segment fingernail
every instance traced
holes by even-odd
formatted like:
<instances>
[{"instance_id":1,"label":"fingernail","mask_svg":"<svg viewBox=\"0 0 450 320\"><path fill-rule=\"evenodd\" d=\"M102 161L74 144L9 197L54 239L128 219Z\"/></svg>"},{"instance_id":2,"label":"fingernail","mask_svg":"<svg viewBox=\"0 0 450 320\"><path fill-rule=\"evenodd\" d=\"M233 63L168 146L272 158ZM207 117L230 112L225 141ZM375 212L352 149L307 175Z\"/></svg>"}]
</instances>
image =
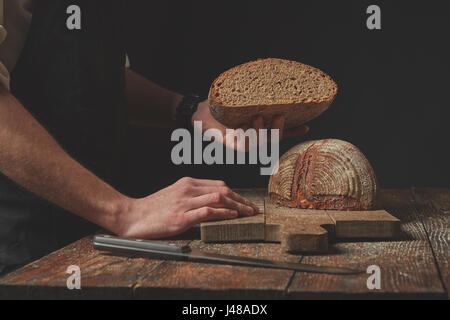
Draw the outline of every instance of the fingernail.
<instances>
[{"instance_id":1,"label":"fingernail","mask_svg":"<svg viewBox=\"0 0 450 320\"><path fill-rule=\"evenodd\" d=\"M250 206L253 210L255 214L258 213L259 213L259 209L258 206L254 205L256 204L251 203Z\"/></svg>"}]
</instances>

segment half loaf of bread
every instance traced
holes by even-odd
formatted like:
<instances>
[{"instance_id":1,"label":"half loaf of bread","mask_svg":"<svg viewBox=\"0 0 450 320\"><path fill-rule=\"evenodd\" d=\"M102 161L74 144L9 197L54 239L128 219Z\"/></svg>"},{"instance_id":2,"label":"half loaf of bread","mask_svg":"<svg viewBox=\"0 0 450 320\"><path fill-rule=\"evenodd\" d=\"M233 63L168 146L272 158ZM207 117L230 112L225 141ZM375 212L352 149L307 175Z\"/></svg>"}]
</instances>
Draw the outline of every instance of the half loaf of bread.
<instances>
[{"instance_id":1,"label":"half loaf of bread","mask_svg":"<svg viewBox=\"0 0 450 320\"><path fill-rule=\"evenodd\" d=\"M279 59L270 58L247 63L236 67L222 74L213 82L209 95L209 102L212 115L221 123L230 128L237 128L245 124L251 124L253 118L258 115L262 115L267 126L275 115L284 115L286 120L285 125L286 129L297 127L315 118L327 110L337 94L338 88L335 82L326 74L320 70L298 62Z\"/></svg>"}]
</instances>

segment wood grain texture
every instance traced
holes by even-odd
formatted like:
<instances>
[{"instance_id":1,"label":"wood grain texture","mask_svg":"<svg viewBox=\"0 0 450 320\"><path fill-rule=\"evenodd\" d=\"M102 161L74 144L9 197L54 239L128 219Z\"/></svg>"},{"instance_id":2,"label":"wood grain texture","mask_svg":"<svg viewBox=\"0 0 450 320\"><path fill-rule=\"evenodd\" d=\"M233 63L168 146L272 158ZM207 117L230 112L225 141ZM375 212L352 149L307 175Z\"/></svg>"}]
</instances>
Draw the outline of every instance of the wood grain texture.
<instances>
[{"instance_id":1,"label":"wood grain texture","mask_svg":"<svg viewBox=\"0 0 450 320\"><path fill-rule=\"evenodd\" d=\"M401 223L400 220L392 216L385 210L377 210L373 211L356 211L348 212L326 211L333 220L335 224L336 236L337 239L353 239L357 238L374 239L395 239L400 233L400 227Z\"/></svg>"},{"instance_id":2,"label":"wood grain texture","mask_svg":"<svg viewBox=\"0 0 450 320\"><path fill-rule=\"evenodd\" d=\"M201 237L204 242L234 242L257 241L265 241L265 218L263 213L256 216L231 220L226 223L222 221L217 222L203 223L201 226Z\"/></svg>"},{"instance_id":3,"label":"wood grain texture","mask_svg":"<svg viewBox=\"0 0 450 320\"><path fill-rule=\"evenodd\" d=\"M285 298L285 290L293 274L292 271L237 266L184 262L175 262L171 261L165 263L147 276L140 280L135 289L135 296L140 299L274 299ZM273 244L258 244L254 243L240 244L206 244L200 241L194 241L191 246L206 252L219 253L229 255L233 255L293 262L298 262L299 256L289 255L283 252L279 245Z\"/></svg>"},{"instance_id":4,"label":"wood grain texture","mask_svg":"<svg viewBox=\"0 0 450 320\"><path fill-rule=\"evenodd\" d=\"M211 243L220 242L264 241L281 243L283 249L289 252L326 252L329 248L329 244L336 238L353 238L384 239L395 238L400 233L400 221L384 210L358 212L340 211L308 210L285 207L275 204L266 197L264 215L239 219L201 224L201 237L203 241Z\"/></svg>"},{"instance_id":5,"label":"wood grain texture","mask_svg":"<svg viewBox=\"0 0 450 320\"><path fill-rule=\"evenodd\" d=\"M382 297L393 298L397 297L420 298L445 298L446 294L441 283L424 227L418 217L421 213L416 206L408 189L404 191L384 191L381 195L382 202L387 210L403 221L402 230L402 236L400 241L368 243L370 242L342 243L335 245L333 252L327 255L313 256L304 256L301 262L322 265L326 265L365 269L372 265L378 265L381 269L381 290L370 291L367 287L368 275L350 276L338 276L297 273L288 289L288 295L293 298L371 298Z\"/></svg>"},{"instance_id":6,"label":"wood grain texture","mask_svg":"<svg viewBox=\"0 0 450 320\"><path fill-rule=\"evenodd\" d=\"M133 297L133 288L139 279L159 266L164 261L156 259L151 259L128 256L116 256L93 249L92 242L92 237L87 237L7 275L0 279L0 299L32 299L36 298L57 299L99 298L112 299L129 299ZM80 266L82 290L68 290L66 282L69 276L66 272L67 268L72 265ZM189 241L173 241L170 243L185 244Z\"/></svg>"},{"instance_id":7,"label":"wood grain texture","mask_svg":"<svg viewBox=\"0 0 450 320\"><path fill-rule=\"evenodd\" d=\"M280 242L283 249L288 252L327 252L329 245L329 240L334 238L334 222L325 211L317 211L305 210L282 207L272 203L266 198L266 221L267 227L266 238L276 242Z\"/></svg>"},{"instance_id":8,"label":"wood grain texture","mask_svg":"<svg viewBox=\"0 0 450 320\"><path fill-rule=\"evenodd\" d=\"M422 219L423 226L427 234L445 290L450 299L449 288L450 290L450 251L449 247L450 241L450 190L438 189L413 189L412 191L415 200L420 210L420 215Z\"/></svg>"},{"instance_id":9,"label":"wood grain texture","mask_svg":"<svg viewBox=\"0 0 450 320\"><path fill-rule=\"evenodd\" d=\"M337 243L328 255L310 255L302 256L286 254L279 244L267 243L221 244L206 244L198 240L192 242L188 239L168 241L179 244L191 243L195 247L209 252L287 261L339 267L366 268L371 265L381 266L382 288L379 292L367 290L366 282L369 275L352 276L322 275L278 270L175 261L167 261L155 258L116 256L96 251L92 248L91 237L83 239L7 275L0 279L0 298L58 298L73 299L108 298L133 299L137 298L172 299L180 298L195 299L233 299L324 298L448 298L444 283L448 285L448 190L421 189L417 190L388 191L382 192L381 199L388 211L402 220L402 233L399 241ZM66 287L66 268L71 265L80 265L82 276L82 291L69 291Z\"/></svg>"}]
</instances>

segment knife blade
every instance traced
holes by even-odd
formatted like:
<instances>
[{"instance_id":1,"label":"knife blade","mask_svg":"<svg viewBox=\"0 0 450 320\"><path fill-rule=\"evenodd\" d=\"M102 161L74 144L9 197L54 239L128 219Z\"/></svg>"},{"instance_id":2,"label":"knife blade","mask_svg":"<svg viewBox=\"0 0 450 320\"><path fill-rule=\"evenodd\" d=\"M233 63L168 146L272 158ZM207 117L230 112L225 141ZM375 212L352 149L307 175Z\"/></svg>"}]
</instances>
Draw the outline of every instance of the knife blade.
<instances>
[{"instance_id":1,"label":"knife blade","mask_svg":"<svg viewBox=\"0 0 450 320\"><path fill-rule=\"evenodd\" d=\"M182 246L158 242L135 239L127 239L106 235L99 235L94 237L93 242L94 249L105 251L117 251L136 254L155 254L162 256L176 258L183 258L190 261L201 262L215 263L227 265L236 265L297 271L314 273L348 275L365 273L365 271L352 269L326 266L319 266L306 264L277 261L237 256L233 256L204 252L186 245Z\"/></svg>"}]
</instances>

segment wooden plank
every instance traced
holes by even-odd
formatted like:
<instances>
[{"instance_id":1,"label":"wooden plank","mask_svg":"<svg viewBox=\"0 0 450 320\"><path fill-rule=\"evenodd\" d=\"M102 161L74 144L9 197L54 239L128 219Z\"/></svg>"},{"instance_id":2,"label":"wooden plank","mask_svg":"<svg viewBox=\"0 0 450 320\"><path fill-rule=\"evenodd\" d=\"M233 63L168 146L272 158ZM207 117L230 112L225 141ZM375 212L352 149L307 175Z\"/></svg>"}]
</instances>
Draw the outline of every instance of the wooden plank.
<instances>
[{"instance_id":1,"label":"wooden plank","mask_svg":"<svg viewBox=\"0 0 450 320\"><path fill-rule=\"evenodd\" d=\"M212 243L254 241L280 242L285 250L289 252L326 252L329 247L329 242L336 238L374 238L383 239L396 237L400 231L400 221L384 210L357 212L340 211L308 210L282 207L272 202L266 197L264 215L239 219L207 223L201 224L201 240ZM251 197L259 202L264 193L261 189L257 194Z\"/></svg>"},{"instance_id":2,"label":"wooden plank","mask_svg":"<svg viewBox=\"0 0 450 320\"><path fill-rule=\"evenodd\" d=\"M437 262L444 283L448 283L448 254L444 250L448 250L448 222L448 193L430 193L430 197L421 194L421 190L414 192L417 203L410 191L383 191L382 198L388 210L403 221L400 241L371 243L365 242L336 244L329 255L304 256L302 262L307 263L365 269L370 265L381 266L382 290L373 292L366 288L367 275L355 276L343 276L296 273L289 271L217 265L110 255L99 252L92 248L90 237L84 239L24 267L0 279L0 298L89 298L149 298L160 299L175 298L203 299L326 298L375 298L373 297L448 298L436 267ZM205 244L198 240L192 243L194 247L210 252L298 262L301 257L284 253L280 245L256 243L238 244ZM77 265L81 267L82 291L69 291L66 287L66 268L71 265ZM179 241L168 242L186 245L190 240L181 236ZM446 231L432 235L432 229Z\"/></svg>"},{"instance_id":3,"label":"wooden plank","mask_svg":"<svg viewBox=\"0 0 450 320\"><path fill-rule=\"evenodd\" d=\"M368 274L353 276L343 276L296 273L288 289L288 297L293 298L374 298L378 297L391 298L446 298L434 261L432 252L427 239L426 232L417 214L418 209L413 200L409 191L386 191L382 192L381 198L386 210L403 221L401 240L397 241L369 243L370 242L342 243L336 244L329 255L304 256L303 263L365 269L372 265L378 265L381 269L381 290L368 290L367 285Z\"/></svg>"},{"instance_id":4,"label":"wooden plank","mask_svg":"<svg viewBox=\"0 0 450 320\"><path fill-rule=\"evenodd\" d=\"M265 241L265 218L263 213L256 216L231 220L225 223L222 221L217 222L203 223L201 226L201 239L205 242L213 242L217 243L224 242L234 242L257 241Z\"/></svg>"},{"instance_id":5,"label":"wooden plank","mask_svg":"<svg viewBox=\"0 0 450 320\"><path fill-rule=\"evenodd\" d=\"M450 240L450 190L442 189L413 189L412 192L415 200L421 209L423 226L426 231L429 240L433 251L443 284L449 298L450 298L449 290L450 288L450 252L449 248Z\"/></svg>"},{"instance_id":6,"label":"wooden plank","mask_svg":"<svg viewBox=\"0 0 450 320\"><path fill-rule=\"evenodd\" d=\"M264 199L266 196L267 190L263 189L242 189L234 191L251 201L258 206L261 213L257 216L238 219L225 222L222 221L218 222L203 223L200 228L201 232L201 239L206 242L234 242L257 241L264 241L265 237Z\"/></svg>"},{"instance_id":7,"label":"wooden plank","mask_svg":"<svg viewBox=\"0 0 450 320\"><path fill-rule=\"evenodd\" d=\"M266 233L266 238L281 243L282 249L288 252L327 252L329 243L329 231L332 237L334 237L334 222L329 216L326 211L320 210L315 211L282 207L272 203L266 198L266 222L268 227Z\"/></svg>"},{"instance_id":8,"label":"wooden plank","mask_svg":"<svg viewBox=\"0 0 450 320\"><path fill-rule=\"evenodd\" d=\"M292 271L236 266L173 261L168 261L139 281L135 288L135 296L140 299L277 299L285 297L285 290L293 274ZM279 260L293 262L298 262L299 256L285 254L278 244L259 244L255 243L237 244L206 244L199 240L192 243L192 247L200 249L207 252L267 259Z\"/></svg>"},{"instance_id":9,"label":"wooden plank","mask_svg":"<svg viewBox=\"0 0 450 320\"><path fill-rule=\"evenodd\" d=\"M132 257L128 256L115 256L94 250L92 246L92 237L87 237L7 275L0 279L0 299L27 299L31 298L60 299L129 299L133 297L133 288L140 278L149 273L163 263L162 260ZM66 283L69 276L66 272L67 268L72 265L80 266L81 276L81 290L69 290ZM184 239L183 241L171 241L171 243L184 244L189 243Z\"/></svg>"},{"instance_id":10,"label":"wooden plank","mask_svg":"<svg viewBox=\"0 0 450 320\"><path fill-rule=\"evenodd\" d=\"M378 210L376 211L354 211L350 212L328 211L328 213L335 223L336 238L341 239L353 239L357 238L374 239L383 239L396 238L400 233L400 220L392 216L385 210Z\"/></svg>"}]
</instances>

